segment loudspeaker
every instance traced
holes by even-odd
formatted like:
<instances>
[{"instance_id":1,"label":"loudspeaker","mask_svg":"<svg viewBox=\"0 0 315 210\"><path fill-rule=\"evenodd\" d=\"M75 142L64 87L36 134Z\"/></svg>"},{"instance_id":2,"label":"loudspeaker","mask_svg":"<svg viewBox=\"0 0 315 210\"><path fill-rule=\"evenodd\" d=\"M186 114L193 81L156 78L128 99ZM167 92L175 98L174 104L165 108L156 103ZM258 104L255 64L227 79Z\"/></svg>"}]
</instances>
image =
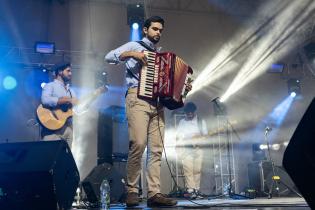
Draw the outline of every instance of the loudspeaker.
<instances>
[{"instance_id":1,"label":"loudspeaker","mask_svg":"<svg viewBox=\"0 0 315 210\"><path fill-rule=\"evenodd\" d=\"M113 134L112 129L113 131L112 118L111 113L107 113L109 112L106 108L106 111L100 112L99 113L98 121L97 142L97 165L99 165L103 163L112 163L113 146L113 142L112 140Z\"/></svg>"},{"instance_id":2,"label":"loudspeaker","mask_svg":"<svg viewBox=\"0 0 315 210\"><path fill-rule=\"evenodd\" d=\"M105 109L100 110L99 114L98 123L98 145L97 165L104 163L108 163L112 164L117 159L126 159L128 154L129 146L128 128L128 124L126 119L125 108L118 106L111 106Z\"/></svg>"},{"instance_id":3,"label":"loudspeaker","mask_svg":"<svg viewBox=\"0 0 315 210\"><path fill-rule=\"evenodd\" d=\"M47 210L66 209L70 209L80 179L78 170L69 147L65 141L44 141L36 142L8 143L0 144L0 203L1 209L7 209L40 210L44 209Z\"/></svg>"},{"instance_id":4,"label":"loudspeaker","mask_svg":"<svg viewBox=\"0 0 315 210\"><path fill-rule=\"evenodd\" d=\"M111 203L119 202L123 202L125 197L125 180L120 174L112 165L107 163L103 163L103 164L97 166L93 169L92 170L82 182L82 186L89 202L95 204L99 202L100 198L100 186L103 180L107 179L110 185L110 199Z\"/></svg>"},{"instance_id":5,"label":"loudspeaker","mask_svg":"<svg viewBox=\"0 0 315 210\"><path fill-rule=\"evenodd\" d=\"M285 151L283 159L283 165L301 193L311 208L315 210L315 183L314 179L315 175L315 154L314 150L315 146L315 128L314 130L315 122L315 99L313 99L297 127Z\"/></svg>"},{"instance_id":6,"label":"loudspeaker","mask_svg":"<svg viewBox=\"0 0 315 210\"><path fill-rule=\"evenodd\" d=\"M268 173L271 172L271 163L268 161L255 161L257 162L249 163L248 166L248 170L249 186L251 189L255 189L257 196L265 196L267 195L263 192L268 192L268 188L266 184L266 178Z\"/></svg>"}]
</instances>

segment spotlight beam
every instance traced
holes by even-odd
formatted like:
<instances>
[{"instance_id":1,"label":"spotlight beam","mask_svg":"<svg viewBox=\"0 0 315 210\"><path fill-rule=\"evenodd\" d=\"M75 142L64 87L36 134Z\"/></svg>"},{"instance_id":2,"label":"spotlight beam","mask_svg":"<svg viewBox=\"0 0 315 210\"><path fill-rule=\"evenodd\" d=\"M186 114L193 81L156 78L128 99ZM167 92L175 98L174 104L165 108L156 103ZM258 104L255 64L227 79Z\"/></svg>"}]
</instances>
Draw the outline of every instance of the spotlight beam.
<instances>
[{"instance_id":1,"label":"spotlight beam","mask_svg":"<svg viewBox=\"0 0 315 210\"><path fill-rule=\"evenodd\" d=\"M283 32L287 34L286 36L282 38L278 38L276 42L279 42L273 47L271 47L275 44L271 43L270 42L269 49L270 49L269 52L265 53L265 55L260 59L258 61L253 67L253 69L257 68L258 67L269 57L278 49L291 37L295 34L291 33L293 29L291 27L291 30L286 32L284 28L283 31ZM300 21L297 26L296 29L301 29L299 28L305 24L305 20L306 20L312 15L311 13L315 10L312 10L307 16ZM287 28L290 25L294 24L295 20L292 20L292 22L287 24ZM308 5L302 10L306 10L309 5ZM303 11L300 14L301 16L304 11ZM297 18L299 18L298 16ZM279 40L281 41L278 41Z\"/></svg>"},{"instance_id":2,"label":"spotlight beam","mask_svg":"<svg viewBox=\"0 0 315 210\"><path fill-rule=\"evenodd\" d=\"M246 51L253 44L260 38L256 36L265 28L278 16L279 12L283 10L287 7L288 7L288 3L281 6L283 7L279 7L277 11L262 24L256 29L252 32L249 32L249 35L234 49L226 56L222 59L220 61L220 58L225 52L227 47L223 47L223 48L198 76L193 83L193 90L189 92L190 97L193 93L199 91L202 87L206 86L219 79L230 72L231 71L225 71L224 73L220 72L219 75L216 75L219 70L220 70L228 63L234 58L242 52ZM211 66L215 66L212 69Z\"/></svg>"},{"instance_id":3,"label":"spotlight beam","mask_svg":"<svg viewBox=\"0 0 315 210\"><path fill-rule=\"evenodd\" d=\"M301 7L298 3L293 3L284 11L282 11L278 18L275 21L275 26L271 27L271 28L266 35L266 37L259 42L258 48L249 58L226 92L222 97L222 100L225 101L232 95L249 83L254 79L262 74L269 64L270 65L272 63L272 59L277 59L283 55L288 53L290 49L297 45L299 38L295 32L300 29L304 26L307 25L307 21L314 12L314 3L311 1L307 1L309 2ZM292 41L291 45L287 45L289 41ZM295 12L297 7L299 12ZM293 11L295 14L291 15ZM280 26L276 23L282 24ZM288 19L288 21L284 21ZM282 51L278 50L281 49Z\"/></svg>"},{"instance_id":4,"label":"spotlight beam","mask_svg":"<svg viewBox=\"0 0 315 210\"><path fill-rule=\"evenodd\" d=\"M263 56L253 65L249 71L244 74L243 78L247 78L259 67L269 58L270 58L273 53L278 49L282 47L285 42L285 41L289 40L289 38L293 36L291 29L290 32L283 32L287 34L286 36L282 38L278 38L276 42L278 42L275 46L274 43L270 43L269 48L269 49L265 50L270 52L265 52ZM302 20L300 22L297 27L298 28L299 28L304 25L304 21L310 17L312 15L310 14ZM292 21L292 23L289 23L289 25L294 23L296 21Z\"/></svg>"}]
</instances>

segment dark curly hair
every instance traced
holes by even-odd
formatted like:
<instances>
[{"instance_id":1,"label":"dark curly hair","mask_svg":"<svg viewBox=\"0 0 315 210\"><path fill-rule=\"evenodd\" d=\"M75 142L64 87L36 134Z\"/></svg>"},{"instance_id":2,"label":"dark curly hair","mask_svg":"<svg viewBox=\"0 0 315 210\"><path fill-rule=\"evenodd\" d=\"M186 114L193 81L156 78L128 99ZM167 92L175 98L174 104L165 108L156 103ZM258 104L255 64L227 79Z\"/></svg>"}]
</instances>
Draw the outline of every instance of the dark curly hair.
<instances>
[{"instance_id":1,"label":"dark curly hair","mask_svg":"<svg viewBox=\"0 0 315 210\"><path fill-rule=\"evenodd\" d=\"M57 76L59 72L64 70L68 67L71 67L71 63L69 62L61 62L57 64L56 64L53 69L54 70L54 74Z\"/></svg>"},{"instance_id":2,"label":"dark curly hair","mask_svg":"<svg viewBox=\"0 0 315 210\"><path fill-rule=\"evenodd\" d=\"M164 28L164 19L159 16L153 16L145 20L143 27L149 28L150 27L152 22L157 22L161 23Z\"/></svg>"},{"instance_id":3,"label":"dark curly hair","mask_svg":"<svg viewBox=\"0 0 315 210\"><path fill-rule=\"evenodd\" d=\"M197 106L192 102L188 102L184 107L184 112L186 113L195 112L197 110Z\"/></svg>"}]
</instances>

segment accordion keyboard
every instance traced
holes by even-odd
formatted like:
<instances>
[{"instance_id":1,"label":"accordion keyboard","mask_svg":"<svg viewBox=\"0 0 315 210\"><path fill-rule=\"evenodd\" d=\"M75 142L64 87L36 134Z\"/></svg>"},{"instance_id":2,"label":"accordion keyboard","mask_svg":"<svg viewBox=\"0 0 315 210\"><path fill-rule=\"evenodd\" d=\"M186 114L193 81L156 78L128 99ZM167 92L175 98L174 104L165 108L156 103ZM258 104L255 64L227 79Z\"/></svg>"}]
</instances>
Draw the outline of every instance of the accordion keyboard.
<instances>
[{"instance_id":1,"label":"accordion keyboard","mask_svg":"<svg viewBox=\"0 0 315 210\"><path fill-rule=\"evenodd\" d=\"M139 95L141 95L150 98L154 98L154 92L155 92L154 88L158 81L158 67L155 63L155 57L156 53L147 51L144 51L145 56L146 54L147 60L147 65L142 68L140 75L141 81L140 79L139 90Z\"/></svg>"}]
</instances>

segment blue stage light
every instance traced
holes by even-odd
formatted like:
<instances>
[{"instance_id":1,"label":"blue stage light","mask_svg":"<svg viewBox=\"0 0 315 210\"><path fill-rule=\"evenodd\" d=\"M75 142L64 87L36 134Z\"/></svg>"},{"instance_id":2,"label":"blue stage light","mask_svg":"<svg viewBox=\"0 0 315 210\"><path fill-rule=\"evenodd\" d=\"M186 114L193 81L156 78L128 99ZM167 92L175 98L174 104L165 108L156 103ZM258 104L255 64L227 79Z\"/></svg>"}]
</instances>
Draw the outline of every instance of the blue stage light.
<instances>
[{"instance_id":1,"label":"blue stage light","mask_svg":"<svg viewBox=\"0 0 315 210\"><path fill-rule=\"evenodd\" d=\"M3 80L3 85L6 90L11 90L13 89L17 86L17 82L15 78L11 76L6 76Z\"/></svg>"},{"instance_id":2,"label":"blue stage light","mask_svg":"<svg viewBox=\"0 0 315 210\"><path fill-rule=\"evenodd\" d=\"M133 23L138 23L140 25L144 22L144 18L145 14L144 10L144 6L145 5L137 3L139 4L128 4L127 7L127 23L130 27Z\"/></svg>"},{"instance_id":3,"label":"blue stage light","mask_svg":"<svg viewBox=\"0 0 315 210\"><path fill-rule=\"evenodd\" d=\"M127 22L130 27L130 41L137 41L141 39L142 34L142 30L144 19L144 5L139 3L135 4L128 4L127 7Z\"/></svg>"},{"instance_id":4,"label":"blue stage light","mask_svg":"<svg viewBox=\"0 0 315 210\"><path fill-rule=\"evenodd\" d=\"M130 36L130 41L136 41L141 40L141 31L139 27L139 23L138 25L138 29L135 29L134 27L134 23L131 27Z\"/></svg>"},{"instance_id":5,"label":"blue stage light","mask_svg":"<svg viewBox=\"0 0 315 210\"><path fill-rule=\"evenodd\" d=\"M40 86L42 87L40 88L44 88L47 83L46 82L42 82Z\"/></svg>"},{"instance_id":6,"label":"blue stage light","mask_svg":"<svg viewBox=\"0 0 315 210\"><path fill-rule=\"evenodd\" d=\"M301 82L300 80L295 78L291 78L290 80L289 78L287 82L288 86L288 92L292 98L299 97L301 94Z\"/></svg>"},{"instance_id":7,"label":"blue stage light","mask_svg":"<svg viewBox=\"0 0 315 210\"><path fill-rule=\"evenodd\" d=\"M135 23L132 24L132 29L137 30L139 29L139 24L135 22Z\"/></svg>"}]
</instances>

